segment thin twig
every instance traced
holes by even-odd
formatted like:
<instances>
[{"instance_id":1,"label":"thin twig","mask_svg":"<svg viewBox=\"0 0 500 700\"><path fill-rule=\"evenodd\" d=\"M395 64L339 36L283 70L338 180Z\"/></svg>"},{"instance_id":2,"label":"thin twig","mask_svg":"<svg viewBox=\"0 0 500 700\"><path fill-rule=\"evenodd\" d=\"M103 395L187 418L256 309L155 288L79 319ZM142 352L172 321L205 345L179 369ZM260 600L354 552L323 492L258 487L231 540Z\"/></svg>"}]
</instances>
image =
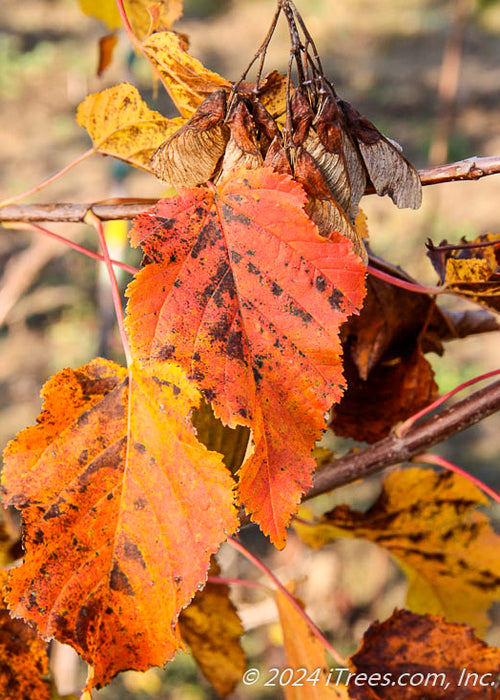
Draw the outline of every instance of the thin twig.
<instances>
[{"instance_id":1,"label":"thin twig","mask_svg":"<svg viewBox=\"0 0 500 700\"><path fill-rule=\"evenodd\" d=\"M412 461L424 463L442 467L459 475L473 484L498 503L500 503L500 497L496 492L483 482L469 473L448 460L447 460L439 455L431 453L425 453L415 456Z\"/></svg>"},{"instance_id":2,"label":"thin twig","mask_svg":"<svg viewBox=\"0 0 500 700\"><path fill-rule=\"evenodd\" d=\"M273 572L238 541L230 536L226 542L238 551L265 574L274 584L284 597L285 596L296 611L305 621L314 635L329 652L336 662L342 665L345 665L345 660L324 636L319 629L299 604L295 598L278 579Z\"/></svg>"},{"instance_id":3,"label":"thin twig","mask_svg":"<svg viewBox=\"0 0 500 700\"><path fill-rule=\"evenodd\" d=\"M412 427L402 437L392 434L371 446L337 460L333 460L322 467L315 473L313 486L303 499L305 500L378 472L387 467L410 460L436 444L441 442L475 424L496 412L500 409L500 380L476 392L465 399Z\"/></svg>"},{"instance_id":4,"label":"thin twig","mask_svg":"<svg viewBox=\"0 0 500 700\"><path fill-rule=\"evenodd\" d=\"M151 199L143 200L135 200L110 204L100 203L63 203L20 205L10 205L0 208L0 222L27 221L82 222L90 209L102 220L132 219L147 210L158 201ZM494 174L500 173L500 155L488 157L474 157L437 167L424 169L419 171L420 178L423 185L432 185L455 181L468 180L476 180ZM373 190L367 189L366 194L374 194Z\"/></svg>"}]
</instances>

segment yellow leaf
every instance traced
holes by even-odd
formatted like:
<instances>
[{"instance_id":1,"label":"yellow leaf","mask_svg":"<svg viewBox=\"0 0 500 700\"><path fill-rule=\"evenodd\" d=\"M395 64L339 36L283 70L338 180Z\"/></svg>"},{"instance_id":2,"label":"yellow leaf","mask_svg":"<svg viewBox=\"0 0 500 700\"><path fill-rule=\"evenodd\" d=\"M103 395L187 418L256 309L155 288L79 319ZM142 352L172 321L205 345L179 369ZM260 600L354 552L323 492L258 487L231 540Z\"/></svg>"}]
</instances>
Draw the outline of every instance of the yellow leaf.
<instances>
[{"instance_id":1,"label":"yellow leaf","mask_svg":"<svg viewBox=\"0 0 500 700\"><path fill-rule=\"evenodd\" d=\"M194 599L178 618L182 638L189 646L195 659L205 675L220 696L225 696L231 693L245 671L246 659L240 643L240 638L244 630L236 609L229 597L229 586L209 582L202 591L197 593ZM218 576L221 570L215 560L209 571L209 576Z\"/></svg>"},{"instance_id":2,"label":"yellow leaf","mask_svg":"<svg viewBox=\"0 0 500 700\"><path fill-rule=\"evenodd\" d=\"M150 29L152 22L155 29L170 29L172 25L182 14L182 0L124 0L124 6L130 23L135 34L140 40L147 34ZM84 13L102 21L111 29L121 28L122 24L115 0L79 0L81 9Z\"/></svg>"},{"instance_id":3,"label":"yellow leaf","mask_svg":"<svg viewBox=\"0 0 500 700\"><path fill-rule=\"evenodd\" d=\"M87 130L98 152L118 158L138 167L151 171L150 161L152 153L172 134L181 126L184 120L180 118L168 119L159 113L149 109L142 100L137 89L128 83L122 83L118 85L88 96L79 106L77 114L77 123Z\"/></svg>"},{"instance_id":4,"label":"yellow leaf","mask_svg":"<svg viewBox=\"0 0 500 700\"><path fill-rule=\"evenodd\" d=\"M320 641L314 634L307 622L284 593L277 589L276 594L276 601L283 633L287 669L293 669L293 674L284 669L277 680L283 688L286 700L340 700L348 698L346 689L340 685L335 685L335 674L330 671L324 647Z\"/></svg>"},{"instance_id":5,"label":"yellow leaf","mask_svg":"<svg viewBox=\"0 0 500 700\"><path fill-rule=\"evenodd\" d=\"M222 88L230 89L231 85L227 80L217 74L205 68L200 61L188 54L186 50L186 42L175 32L164 31L153 34L143 43L143 51L153 65L157 68L166 87L173 101L183 116L188 118L192 116L203 100L211 93Z\"/></svg>"},{"instance_id":6,"label":"yellow leaf","mask_svg":"<svg viewBox=\"0 0 500 700\"><path fill-rule=\"evenodd\" d=\"M301 538L315 549L340 536L349 536L367 539L384 547L397 559L409 578L407 606L417 613L442 614L450 622L464 622L476 627L479 635L488 624L487 608L500 594L500 537L495 534L486 515L477 511L476 506L488 504L488 499L464 478L449 472L436 473L430 470L414 468L394 472L385 480L382 493L378 499L366 513L351 510L346 506L338 506L312 526L296 522L295 528Z\"/></svg>"}]
</instances>

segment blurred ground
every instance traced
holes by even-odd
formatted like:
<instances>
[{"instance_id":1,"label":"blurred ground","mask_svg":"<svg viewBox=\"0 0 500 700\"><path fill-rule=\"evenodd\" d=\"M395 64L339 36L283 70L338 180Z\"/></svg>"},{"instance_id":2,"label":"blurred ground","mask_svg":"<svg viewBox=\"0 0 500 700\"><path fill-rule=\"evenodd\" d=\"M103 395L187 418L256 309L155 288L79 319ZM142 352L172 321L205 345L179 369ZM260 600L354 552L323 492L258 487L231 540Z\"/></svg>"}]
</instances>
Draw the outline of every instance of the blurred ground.
<instances>
[{"instance_id":1,"label":"blurred ground","mask_svg":"<svg viewBox=\"0 0 500 700\"><path fill-rule=\"evenodd\" d=\"M80 14L76 0L3 0L0 6L0 200L24 190L51 175L90 146L87 135L74 122L75 109L87 94L126 79L136 83L151 107L167 113L172 109L166 96L153 94L147 64L132 57L123 36L113 65L102 78L95 77L97 41L105 32L101 24ZM435 122L437 87L443 52L450 25L450 2L439 0L297 0L337 91L403 146L417 167L425 167ZM97 353L104 304L98 300L104 289L97 266L82 256L46 242L33 233L4 229L0 236L0 265L4 280L18 281L0 289L0 313L6 311L0 331L0 446L37 417L40 385L56 370L85 363ZM314 554L292 538L284 553L270 553L257 533L245 535L260 549L282 580L308 575L300 591L312 616L343 654L352 652L372 619L388 617L395 605L404 605L405 583L389 556L374 546L347 540ZM386 199L367 197L361 204L367 214L373 249L427 283L436 282L424 252L425 238L457 240L461 236L499 230L500 175L471 183L451 183L426 190L421 211L399 211ZM500 152L500 3L489 3L488 9L472 16L467 27L449 160ZM193 54L228 78L237 78L263 38L273 12L274 0L236 0L224 2L192 2L178 29L190 35ZM108 159L96 155L28 201L96 201L117 194L158 197L163 186L149 175L120 169ZM97 696L102 698L191 700L214 697L199 681L190 659L182 656L164 672L153 670L147 674L125 674ZM441 389L446 391L461 381L498 366L498 337L486 336L450 344L444 358L431 357ZM498 488L498 417L493 417L438 450ZM250 655L263 659L263 668L283 665L279 636L273 603L264 598L255 606L255 593L237 589L234 594L247 628L255 631L244 640ZM323 497L319 505L323 510L346 500L362 508L375 497L378 479ZM285 69L287 60L286 37L283 26L269 52L267 68ZM82 225L50 227L89 246L96 246L94 233ZM222 560L237 576L256 575L236 560L234 552L223 550ZM239 688L234 698L275 697L275 693ZM498 615L489 640L500 645L500 619ZM119 360L119 342L112 338L107 351ZM123 250L117 256L133 258Z\"/></svg>"}]
</instances>

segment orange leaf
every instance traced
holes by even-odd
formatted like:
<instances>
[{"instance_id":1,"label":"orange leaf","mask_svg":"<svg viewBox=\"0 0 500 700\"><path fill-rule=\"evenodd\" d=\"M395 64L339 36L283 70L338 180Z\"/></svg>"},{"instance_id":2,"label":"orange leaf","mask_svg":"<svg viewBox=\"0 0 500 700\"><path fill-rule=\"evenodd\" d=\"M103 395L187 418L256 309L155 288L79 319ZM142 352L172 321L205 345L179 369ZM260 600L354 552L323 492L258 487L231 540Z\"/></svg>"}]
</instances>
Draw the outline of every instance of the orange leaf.
<instances>
[{"instance_id":1,"label":"orange leaf","mask_svg":"<svg viewBox=\"0 0 500 700\"><path fill-rule=\"evenodd\" d=\"M12 619L2 601L0 605L0 697L4 700L48 700L51 696L51 686L46 677L48 673L48 652L47 644L37 636L35 632L22 621ZM0 569L0 591L4 587L8 572Z\"/></svg>"},{"instance_id":2,"label":"orange leaf","mask_svg":"<svg viewBox=\"0 0 500 700\"><path fill-rule=\"evenodd\" d=\"M305 194L297 183L266 168L236 173L218 187L186 189L176 198L165 200L137 219L132 234L132 245L141 245L151 263L146 265L129 288L128 328L134 353L142 358L176 359L195 378L213 404L215 413L226 425L249 425L253 430L254 451L240 470L240 499L277 546L284 546L286 527L304 491L309 487L315 463L309 452L325 424L324 412L341 396L344 384L338 329L347 316L358 309L364 296L364 266L353 252L351 243L341 236L324 240L304 212Z\"/></svg>"},{"instance_id":3,"label":"orange leaf","mask_svg":"<svg viewBox=\"0 0 500 700\"><path fill-rule=\"evenodd\" d=\"M287 700L340 700L348 697L346 691L341 685L336 685L335 674L330 674L324 646L314 634L304 618L296 609L284 593L276 590L276 601L283 633L287 667L295 671L290 678L291 682L286 682L287 676L283 676L283 689Z\"/></svg>"},{"instance_id":4,"label":"orange leaf","mask_svg":"<svg viewBox=\"0 0 500 700\"><path fill-rule=\"evenodd\" d=\"M143 52L157 69L167 90L176 106L183 117L191 117L204 99L213 92L222 88L230 89L231 85L227 80L215 73L205 68L200 61L188 54L186 50L186 43L181 36L173 31L156 32L143 43Z\"/></svg>"},{"instance_id":5,"label":"orange leaf","mask_svg":"<svg viewBox=\"0 0 500 700\"><path fill-rule=\"evenodd\" d=\"M382 623L374 622L365 634L362 646L350 659L356 670L348 684L349 696L357 700L420 700L424 697L429 700L448 698L455 700L497 700L498 692L495 681L500 669L500 649L489 646L475 636L472 629L464 625L446 623L441 617L422 616L403 610L396 610L390 618Z\"/></svg>"},{"instance_id":6,"label":"orange leaf","mask_svg":"<svg viewBox=\"0 0 500 700\"><path fill-rule=\"evenodd\" d=\"M204 581L211 555L237 524L232 498L232 482L217 453L209 452L197 440L186 418L200 398L179 367L166 362L141 372L134 366L130 373L112 362L98 359L76 370L66 369L54 376L44 387L45 404L37 425L22 431L6 450L3 483L8 502L24 511L26 557L23 565L11 571L7 601L14 614L35 623L40 634L70 644L95 670L94 685L103 685L122 669L146 670L150 665L163 665L181 644L177 624L178 615Z\"/></svg>"}]
</instances>

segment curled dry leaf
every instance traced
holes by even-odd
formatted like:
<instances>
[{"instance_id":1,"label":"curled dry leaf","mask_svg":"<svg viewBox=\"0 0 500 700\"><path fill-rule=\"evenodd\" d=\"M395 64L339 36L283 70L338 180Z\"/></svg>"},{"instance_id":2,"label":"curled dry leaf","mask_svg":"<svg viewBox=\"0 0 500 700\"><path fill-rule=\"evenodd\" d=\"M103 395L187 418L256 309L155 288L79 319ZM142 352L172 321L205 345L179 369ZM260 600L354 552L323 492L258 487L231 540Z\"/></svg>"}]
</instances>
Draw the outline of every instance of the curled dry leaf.
<instances>
[{"instance_id":1,"label":"curled dry leaf","mask_svg":"<svg viewBox=\"0 0 500 700\"><path fill-rule=\"evenodd\" d=\"M361 648L349 659L359 682L349 682L349 697L359 700L423 700L442 700L446 698L457 700L498 700L497 677L500 671L500 649L491 647L476 637L470 626L446 623L440 616L418 615L405 610L396 610L390 618L381 623L374 622L364 635Z\"/></svg>"},{"instance_id":2,"label":"curled dry leaf","mask_svg":"<svg viewBox=\"0 0 500 700\"><path fill-rule=\"evenodd\" d=\"M142 100L137 89L128 83L122 83L89 96L78 106L77 119L78 124L87 130L97 151L103 154L113 156L143 169L151 171L151 155L168 136L178 130L184 120L178 118L169 120L157 112L150 110Z\"/></svg>"},{"instance_id":3,"label":"curled dry leaf","mask_svg":"<svg viewBox=\"0 0 500 700\"><path fill-rule=\"evenodd\" d=\"M198 441L187 418L201 397L179 367L170 363L152 364L147 370L133 366L130 372L111 362L99 358L76 370L65 369L50 379L43 389L44 405L37 424L21 432L6 448L2 483L6 502L23 511L26 553L24 563L10 572L6 599L13 614L35 624L41 636L69 644L94 668L93 687L107 683L117 672L127 669L145 670L152 665L163 665L181 645L177 622L180 611L190 601L199 586L205 582L211 554L237 525L231 478L217 453L210 452Z\"/></svg>"},{"instance_id":4,"label":"curled dry leaf","mask_svg":"<svg viewBox=\"0 0 500 700\"><path fill-rule=\"evenodd\" d=\"M203 101L193 116L177 131L168 138L154 153L151 159L151 166L155 175L175 188L195 186L209 180L216 169L218 163L224 154L229 137L229 129L224 122L226 111L226 95L224 89L213 93Z\"/></svg>"},{"instance_id":5,"label":"curled dry leaf","mask_svg":"<svg viewBox=\"0 0 500 700\"><path fill-rule=\"evenodd\" d=\"M175 32L166 31L156 33L149 37L143 44L143 52L157 69L165 86L177 108L183 117L190 118L201 104L204 99L214 92L222 88L228 91L231 87L229 82L217 74L205 68L201 62L187 53L187 48L185 40Z\"/></svg>"},{"instance_id":6,"label":"curled dry leaf","mask_svg":"<svg viewBox=\"0 0 500 700\"><path fill-rule=\"evenodd\" d=\"M310 452L324 425L324 411L340 398L344 385L338 331L345 318L360 307L364 294L364 267L352 250L352 244L343 237L322 238L303 210L306 199L303 189L289 178L266 168L236 172L215 187L187 189L138 218L131 233L133 245L141 245L150 262L130 285L127 325L134 354L143 358L174 359L183 365L211 401L216 415L227 425L245 425L252 428L254 448L240 470L240 500L276 545L284 546L286 527L304 491L309 487L315 463Z\"/></svg>"},{"instance_id":7,"label":"curled dry leaf","mask_svg":"<svg viewBox=\"0 0 500 700\"><path fill-rule=\"evenodd\" d=\"M208 582L202 591L198 592L188 607L181 612L179 619L179 625L183 641L189 646L196 661L206 677L214 687L218 695L224 697L232 692L237 682L241 679L246 667L246 658L240 642L244 629L235 607L231 601L229 586ZM221 569L214 558L208 574L212 577L218 577Z\"/></svg>"},{"instance_id":8,"label":"curled dry leaf","mask_svg":"<svg viewBox=\"0 0 500 700\"><path fill-rule=\"evenodd\" d=\"M469 242L462 238L461 247L454 249L449 247L447 241L442 241L440 245L436 247L428 241L428 256L439 276L441 283L458 294L483 305L500 313L500 234L484 234ZM473 244L486 244L491 241L491 245L481 245L475 248Z\"/></svg>"},{"instance_id":9,"label":"curled dry leaf","mask_svg":"<svg viewBox=\"0 0 500 700\"><path fill-rule=\"evenodd\" d=\"M338 537L349 536L367 539L387 549L396 559L408 576L409 586L406 603L414 612L444 615L448 621L469 623L481 634L489 622L487 610L500 593L500 538L493 530L488 517L476 509L487 504L489 500L466 479L451 472L436 473L428 469L410 468L391 473L384 481L382 493L366 513L351 510L346 506L338 506L311 525L298 522L294 526L300 537L312 547L317 548Z\"/></svg>"}]
</instances>

